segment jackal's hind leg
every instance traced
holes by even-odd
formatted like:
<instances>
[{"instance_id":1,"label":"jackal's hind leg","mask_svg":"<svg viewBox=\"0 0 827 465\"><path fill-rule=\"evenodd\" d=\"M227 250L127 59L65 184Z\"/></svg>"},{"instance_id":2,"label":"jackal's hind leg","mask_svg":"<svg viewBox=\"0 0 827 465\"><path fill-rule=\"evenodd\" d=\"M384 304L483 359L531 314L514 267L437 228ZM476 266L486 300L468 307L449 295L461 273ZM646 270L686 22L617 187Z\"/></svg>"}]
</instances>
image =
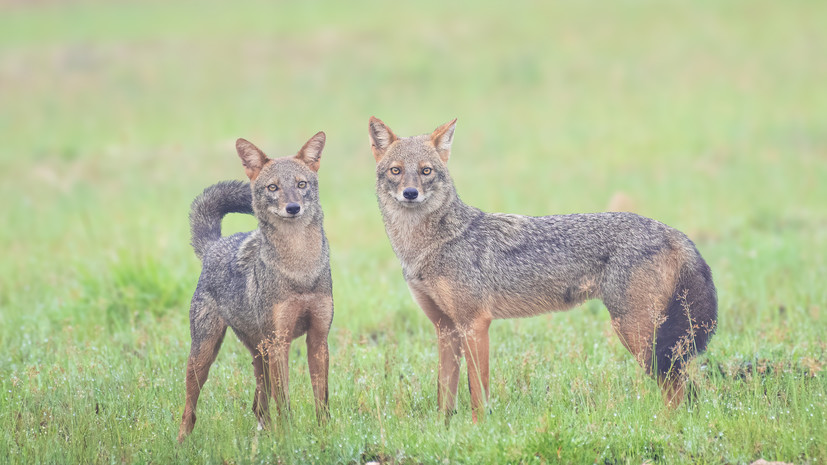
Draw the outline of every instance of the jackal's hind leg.
<instances>
[{"instance_id":1,"label":"jackal's hind leg","mask_svg":"<svg viewBox=\"0 0 827 465\"><path fill-rule=\"evenodd\" d=\"M217 316L205 313L200 313L201 318L191 322L192 343L186 371L186 395L185 406L179 430L178 441L183 442L184 438L192 432L196 419L195 413L199 395L202 388L207 379L210 367L217 355L226 332L227 325Z\"/></svg>"},{"instance_id":2,"label":"jackal's hind leg","mask_svg":"<svg viewBox=\"0 0 827 465\"><path fill-rule=\"evenodd\" d=\"M658 383L661 388L664 402L667 407L674 409L678 407L686 396L686 381L684 373L671 373L661 374L658 377Z\"/></svg>"},{"instance_id":3,"label":"jackal's hind leg","mask_svg":"<svg viewBox=\"0 0 827 465\"><path fill-rule=\"evenodd\" d=\"M648 315L624 315L617 317L613 317L611 323L614 330L623 345L632 355L641 367L645 369L648 375L653 373L653 347L655 332L654 324Z\"/></svg>"}]
</instances>

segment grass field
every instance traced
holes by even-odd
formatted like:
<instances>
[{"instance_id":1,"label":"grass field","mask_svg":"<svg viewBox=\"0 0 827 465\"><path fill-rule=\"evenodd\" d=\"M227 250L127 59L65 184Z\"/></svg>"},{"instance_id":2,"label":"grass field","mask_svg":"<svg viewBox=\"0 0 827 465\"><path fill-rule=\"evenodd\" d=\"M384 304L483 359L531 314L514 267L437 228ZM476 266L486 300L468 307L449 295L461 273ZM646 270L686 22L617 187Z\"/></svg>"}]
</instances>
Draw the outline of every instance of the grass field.
<instances>
[{"instance_id":1,"label":"grass field","mask_svg":"<svg viewBox=\"0 0 827 465\"><path fill-rule=\"evenodd\" d=\"M509 2L227 2L0 2L0 356L0 462L9 463L628 463L749 463L760 458L799 464L827 463L827 68L827 3L805 0ZM384 232L373 191L374 171L366 130L369 115L379 116L401 136L427 132L458 116L450 168L463 201L483 209L535 215L606 210L619 196L623 206L687 232L712 267L719 293L719 328L706 353L691 365L690 375L700 388L696 402L671 412L663 408L658 390L613 335L606 310L595 300L573 311L492 324L491 415L480 425L471 425L468 394L461 384L458 414L447 429L436 411L436 346L433 328L412 300ZM316 425L303 341L295 342L291 353L292 426L258 433L251 407L254 382L248 353L233 335L227 337L201 398L195 431L181 447L175 441L184 399L184 369L189 348L188 303L201 268L189 245L188 204L206 185L244 175L232 143L243 136L275 156L293 153L318 129L329 135L320 173L326 231L331 244L336 312L331 333L331 423ZM225 233L255 228L249 217L227 217Z\"/></svg>"}]
</instances>

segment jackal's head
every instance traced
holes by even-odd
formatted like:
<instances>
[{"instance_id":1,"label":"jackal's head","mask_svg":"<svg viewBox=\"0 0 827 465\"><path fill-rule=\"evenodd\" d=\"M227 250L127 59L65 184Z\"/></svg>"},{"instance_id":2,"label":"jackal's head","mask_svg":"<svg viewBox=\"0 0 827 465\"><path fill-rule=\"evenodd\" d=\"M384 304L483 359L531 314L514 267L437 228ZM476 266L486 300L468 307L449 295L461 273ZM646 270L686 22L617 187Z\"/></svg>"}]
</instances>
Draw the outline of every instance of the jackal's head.
<instances>
[{"instance_id":1,"label":"jackal's head","mask_svg":"<svg viewBox=\"0 0 827 465\"><path fill-rule=\"evenodd\" d=\"M325 132L319 132L307 141L295 156L270 159L257 147L245 139L238 139L236 143L237 151L251 183L253 208L259 221L268 224L275 225L290 222L300 222L304 219L316 217L321 211L318 195L318 181L317 172L319 168L321 155L325 142Z\"/></svg>"},{"instance_id":2,"label":"jackal's head","mask_svg":"<svg viewBox=\"0 0 827 465\"><path fill-rule=\"evenodd\" d=\"M387 207L395 205L419 211L431 212L435 210L449 199L454 192L454 187L446 166L450 153L456 119L439 127L431 134L400 138L395 135L387 125L377 118L371 117L369 123L369 132L372 151L376 161L377 182L376 187L380 205Z\"/></svg>"}]
</instances>

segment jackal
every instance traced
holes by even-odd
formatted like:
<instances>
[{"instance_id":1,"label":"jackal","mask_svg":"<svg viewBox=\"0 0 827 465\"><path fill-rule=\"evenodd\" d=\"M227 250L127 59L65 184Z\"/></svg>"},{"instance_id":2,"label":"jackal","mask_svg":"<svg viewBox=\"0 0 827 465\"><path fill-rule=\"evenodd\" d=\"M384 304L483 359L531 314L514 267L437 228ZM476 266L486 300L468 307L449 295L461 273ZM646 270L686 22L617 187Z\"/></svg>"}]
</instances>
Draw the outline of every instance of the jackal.
<instances>
[{"instance_id":1,"label":"jackal","mask_svg":"<svg viewBox=\"0 0 827 465\"><path fill-rule=\"evenodd\" d=\"M261 428L270 424L269 399L272 390L279 412L289 410L288 381L288 357L291 340L307 333L308 362L317 415L321 422L328 414L328 367L329 359L327 339L333 316L332 286L328 244L323 228L323 215L319 200L317 173L326 135L321 131L310 139L295 156L271 159L250 142L240 138L235 146L251 183L229 181L210 186L193 202L190 216L193 248L204 264L190 307L191 336L192 343L186 371L186 401L178 438L180 443L194 428L197 400L229 325L252 354L256 385L252 408ZM233 212L256 214L258 230L221 237L221 221L224 215Z\"/></svg>"},{"instance_id":2,"label":"jackal","mask_svg":"<svg viewBox=\"0 0 827 465\"><path fill-rule=\"evenodd\" d=\"M589 299L600 298L610 313L612 325L620 340L647 372L657 377L667 405L677 406L684 396L685 377L684 367L691 357L704 350L717 324L717 297L710 269L686 235L657 221L630 213L594 213L537 217L483 212L460 201L446 166L449 159L456 119L437 128L432 134L398 138L382 121L372 116L369 122L370 145L376 161L376 193L387 233L413 297L436 328L439 351L438 384L438 407L448 415L455 409L460 357L466 356L473 420L487 399L489 391L489 325L493 319L523 317L571 308Z\"/></svg>"}]
</instances>

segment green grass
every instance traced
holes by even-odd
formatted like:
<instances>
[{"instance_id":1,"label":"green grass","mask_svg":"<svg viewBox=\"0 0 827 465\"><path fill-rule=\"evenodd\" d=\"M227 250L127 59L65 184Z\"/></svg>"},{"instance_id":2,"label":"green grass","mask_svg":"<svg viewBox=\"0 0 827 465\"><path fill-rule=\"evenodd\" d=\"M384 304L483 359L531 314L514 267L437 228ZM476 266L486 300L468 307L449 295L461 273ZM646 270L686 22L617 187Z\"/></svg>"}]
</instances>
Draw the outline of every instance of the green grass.
<instances>
[{"instance_id":1,"label":"green grass","mask_svg":"<svg viewBox=\"0 0 827 465\"><path fill-rule=\"evenodd\" d=\"M749 463L759 458L802 464L827 462L827 290L827 59L827 3L803 0L785 1L446 2L430 0L408 4L381 2L43 2L0 5L0 251L0 461L12 463L202 463ZM570 312L492 324L491 413L483 424L471 425L467 390L460 389L459 413L446 429L436 411L436 349L433 328L411 299L385 235L373 192L373 162L367 143L367 118L378 115L401 136L427 132L454 117L459 117L450 166L462 199L485 210L536 215L605 210L616 193L624 193L637 211L689 233L712 267L720 298L719 332L689 372L700 389L695 403L672 412L663 409L658 391L612 334L606 310L596 301ZM273 156L292 153L318 129L329 134L320 174L327 233L331 243L336 313L331 334L331 423L316 425L303 341L296 341L291 354L292 426L258 433L250 410L254 385L249 356L234 336L228 336L200 400L196 430L182 447L174 442L183 406L185 360L189 350L188 303L200 266L190 248L187 216L190 200L213 181L244 176L232 144L236 137L247 137ZM248 217L225 220L225 233L254 228Z\"/></svg>"}]
</instances>

